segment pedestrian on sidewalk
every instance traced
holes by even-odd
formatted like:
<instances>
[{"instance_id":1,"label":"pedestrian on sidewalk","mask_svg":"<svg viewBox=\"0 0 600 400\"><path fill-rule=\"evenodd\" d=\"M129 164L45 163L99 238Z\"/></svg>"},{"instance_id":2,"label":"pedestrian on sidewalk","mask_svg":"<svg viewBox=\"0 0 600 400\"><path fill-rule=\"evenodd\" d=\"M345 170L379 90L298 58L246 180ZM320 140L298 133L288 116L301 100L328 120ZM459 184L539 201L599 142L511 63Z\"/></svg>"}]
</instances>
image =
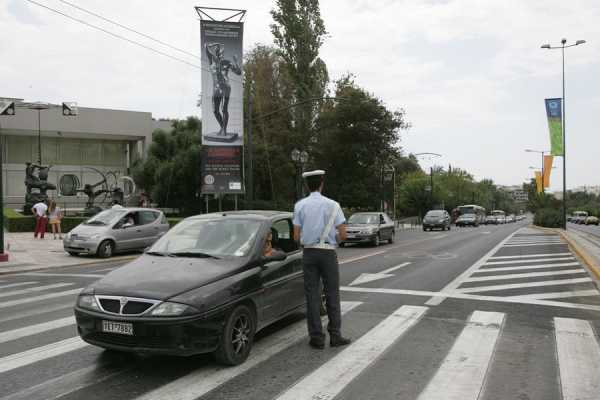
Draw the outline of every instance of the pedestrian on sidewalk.
<instances>
[{"instance_id":1,"label":"pedestrian on sidewalk","mask_svg":"<svg viewBox=\"0 0 600 400\"><path fill-rule=\"evenodd\" d=\"M40 201L34 205L31 210L34 215L36 219L36 222L34 234L34 238L37 238L39 233L41 239L44 239L44 235L45 233L48 220L47 215L48 205L47 207L46 201Z\"/></svg>"},{"instance_id":2,"label":"pedestrian on sidewalk","mask_svg":"<svg viewBox=\"0 0 600 400\"><path fill-rule=\"evenodd\" d=\"M294 239L303 246L303 257L304 287L307 305L307 319L308 331L310 338L309 345L314 348L323 349L325 345L325 337L322 326L320 314L321 304L321 280L324 289L328 319L328 330L330 338L330 346L334 347L347 345L352 341L342 336L341 329L341 308L339 290L339 268L336 250L336 244L347 239L346 234L345 217L338 203L322 195L325 171L321 170L305 172L302 176L311 194L295 204L293 221L294 229Z\"/></svg>"},{"instance_id":3,"label":"pedestrian on sidewalk","mask_svg":"<svg viewBox=\"0 0 600 400\"><path fill-rule=\"evenodd\" d=\"M61 221L63 217L63 213L54 200L51 200L48 212L49 214L49 223L51 227L53 235L53 239L55 240L57 239L56 235L58 232L59 239L62 240Z\"/></svg>"}]
</instances>

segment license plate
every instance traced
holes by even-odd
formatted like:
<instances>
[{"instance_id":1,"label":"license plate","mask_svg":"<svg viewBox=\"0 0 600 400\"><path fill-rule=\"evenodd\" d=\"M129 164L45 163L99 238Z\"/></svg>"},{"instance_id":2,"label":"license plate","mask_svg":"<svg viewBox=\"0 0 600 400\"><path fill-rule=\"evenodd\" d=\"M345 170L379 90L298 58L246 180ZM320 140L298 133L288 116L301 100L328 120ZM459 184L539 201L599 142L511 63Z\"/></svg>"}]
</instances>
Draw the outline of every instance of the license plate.
<instances>
[{"instance_id":1,"label":"license plate","mask_svg":"<svg viewBox=\"0 0 600 400\"><path fill-rule=\"evenodd\" d=\"M112 321L108 321L102 320L102 331L106 333L114 333L133 336L133 325L130 323L116 322Z\"/></svg>"}]
</instances>

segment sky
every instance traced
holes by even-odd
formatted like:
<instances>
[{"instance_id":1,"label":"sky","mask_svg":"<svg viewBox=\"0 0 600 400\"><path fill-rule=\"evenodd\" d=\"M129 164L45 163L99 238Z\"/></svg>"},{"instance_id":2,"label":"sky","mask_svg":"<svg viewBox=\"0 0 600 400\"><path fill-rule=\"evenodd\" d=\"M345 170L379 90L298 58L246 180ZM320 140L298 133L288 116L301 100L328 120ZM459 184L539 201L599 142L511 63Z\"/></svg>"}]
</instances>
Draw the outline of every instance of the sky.
<instances>
[{"instance_id":1,"label":"sky","mask_svg":"<svg viewBox=\"0 0 600 400\"><path fill-rule=\"evenodd\" d=\"M550 145L543 98L561 97L561 51L539 49L543 43L558 45L563 37L571 43L583 38L587 43L566 50L566 92L567 188L600 184L600 177L596 172L600 140L594 120L600 108L600 2L594 0L497 0L321 0L321 12L328 34L321 51L332 80L353 72L357 83L382 100L392 110L403 108L412 129L402 132L400 145L406 153L435 152L442 157L421 160L425 169L434 164L465 169L478 179L489 178L502 185L520 184L534 175L530 167L541 167L541 156L523 151L527 149L548 150ZM200 69L144 49L51 12L28 0L0 0L0 96L52 102L75 101L81 106L153 112L154 118L183 118L201 113L196 105L200 90ZM233 1L145 0L68 0L74 4L198 56L200 49L199 21L194 5L246 9L244 46L248 50L258 43L272 44L270 10L276 5L274 0ZM197 65L198 59L117 27L74 8L60 0L34 0L39 3ZM562 190L562 158L556 158L551 178L551 191Z\"/></svg>"}]
</instances>

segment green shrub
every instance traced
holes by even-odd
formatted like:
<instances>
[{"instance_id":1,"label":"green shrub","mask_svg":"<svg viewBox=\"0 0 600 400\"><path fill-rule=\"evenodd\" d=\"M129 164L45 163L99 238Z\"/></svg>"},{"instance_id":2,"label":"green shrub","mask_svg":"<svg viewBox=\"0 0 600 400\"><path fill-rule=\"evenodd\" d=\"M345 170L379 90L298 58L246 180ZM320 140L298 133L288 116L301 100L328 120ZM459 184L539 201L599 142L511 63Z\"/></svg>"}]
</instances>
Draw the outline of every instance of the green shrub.
<instances>
[{"instance_id":1,"label":"green shrub","mask_svg":"<svg viewBox=\"0 0 600 400\"><path fill-rule=\"evenodd\" d=\"M34 216L25 216L13 210L4 208L4 224L6 229L10 232L34 232L36 222ZM61 222L61 231L64 233L68 232L88 218L85 217L64 217ZM51 232L51 228L49 224L47 226L47 232Z\"/></svg>"},{"instance_id":2,"label":"green shrub","mask_svg":"<svg viewBox=\"0 0 600 400\"><path fill-rule=\"evenodd\" d=\"M563 226L563 216L561 211L553 208L541 208L536 211L534 218L534 224L538 226L552 228L559 228Z\"/></svg>"},{"instance_id":3,"label":"green shrub","mask_svg":"<svg viewBox=\"0 0 600 400\"><path fill-rule=\"evenodd\" d=\"M184 219L185 218L173 217L168 217L167 220L171 228Z\"/></svg>"}]
</instances>

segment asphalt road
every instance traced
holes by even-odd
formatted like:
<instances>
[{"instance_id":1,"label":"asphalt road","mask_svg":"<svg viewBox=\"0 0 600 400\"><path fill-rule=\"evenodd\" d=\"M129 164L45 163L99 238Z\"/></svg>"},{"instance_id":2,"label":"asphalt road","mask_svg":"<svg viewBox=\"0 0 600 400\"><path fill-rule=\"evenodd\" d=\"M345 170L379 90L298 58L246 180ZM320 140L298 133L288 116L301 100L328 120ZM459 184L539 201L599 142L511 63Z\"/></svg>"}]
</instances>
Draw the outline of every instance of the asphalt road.
<instances>
[{"instance_id":1,"label":"asphalt road","mask_svg":"<svg viewBox=\"0 0 600 400\"><path fill-rule=\"evenodd\" d=\"M301 314L260 332L247 363L234 368L219 367L210 356L184 358L123 355L86 345L77 338L71 308L78 290L117 267L119 263L0 276L0 395L2 399L262 399L499 399L600 399L600 347L596 333L600 327L600 293L590 275L558 236L526 228L524 222L506 225L456 229L443 232L402 231L393 243L374 248L358 246L339 249L344 316L343 332L354 340L347 348L313 350L307 346L305 323Z\"/></svg>"}]
</instances>

